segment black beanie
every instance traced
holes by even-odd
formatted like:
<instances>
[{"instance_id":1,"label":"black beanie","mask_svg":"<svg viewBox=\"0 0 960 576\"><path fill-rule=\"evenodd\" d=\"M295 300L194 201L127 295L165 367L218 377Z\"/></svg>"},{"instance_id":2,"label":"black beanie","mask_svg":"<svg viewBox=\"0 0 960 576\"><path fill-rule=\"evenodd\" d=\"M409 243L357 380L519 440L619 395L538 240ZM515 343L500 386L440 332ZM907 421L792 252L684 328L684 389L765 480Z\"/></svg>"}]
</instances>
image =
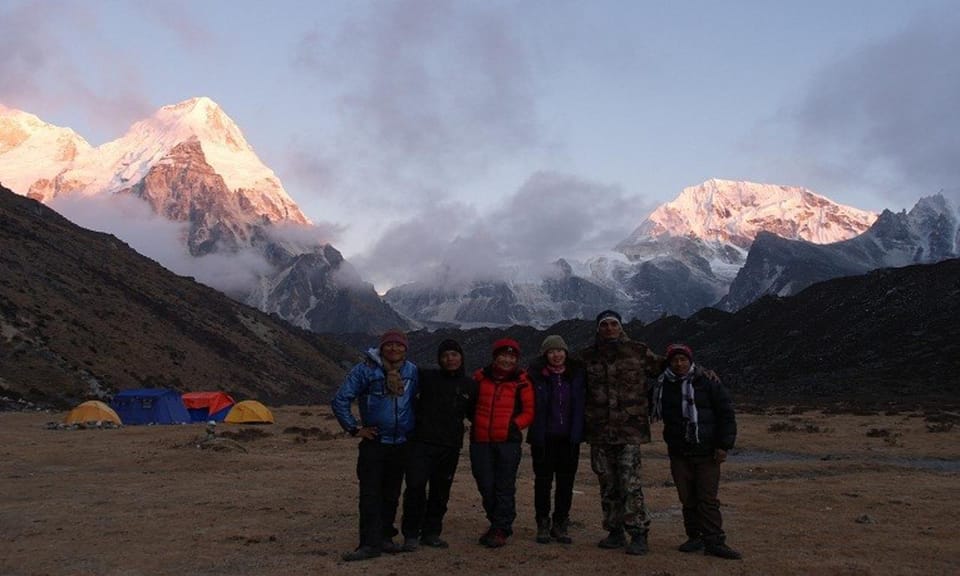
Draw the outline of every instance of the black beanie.
<instances>
[{"instance_id":1,"label":"black beanie","mask_svg":"<svg viewBox=\"0 0 960 576\"><path fill-rule=\"evenodd\" d=\"M455 340L451 339L445 339L440 343L438 347L437 354L438 361L444 352L450 351L452 350L458 352L462 356L464 356L463 350L459 343Z\"/></svg>"},{"instance_id":2,"label":"black beanie","mask_svg":"<svg viewBox=\"0 0 960 576\"><path fill-rule=\"evenodd\" d=\"M598 327L601 322L606 319L611 318L615 319L618 323L622 325L622 319L620 314L613 310L604 310L597 315L596 320L596 326Z\"/></svg>"}]
</instances>

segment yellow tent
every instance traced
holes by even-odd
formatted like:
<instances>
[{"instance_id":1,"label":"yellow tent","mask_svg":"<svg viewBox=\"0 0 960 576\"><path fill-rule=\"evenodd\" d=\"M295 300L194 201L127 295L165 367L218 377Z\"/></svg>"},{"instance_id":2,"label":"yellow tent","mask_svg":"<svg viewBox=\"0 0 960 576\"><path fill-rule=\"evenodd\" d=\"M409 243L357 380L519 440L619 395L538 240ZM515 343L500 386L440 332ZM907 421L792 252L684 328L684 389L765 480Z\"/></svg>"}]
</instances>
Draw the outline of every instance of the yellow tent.
<instances>
[{"instance_id":1,"label":"yellow tent","mask_svg":"<svg viewBox=\"0 0 960 576\"><path fill-rule=\"evenodd\" d=\"M70 411L64 420L64 424L79 424L91 422L110 422L118 425L122 424L121 420L117 413L105 403L95 400L90 400L80 404Z\"/></svg>"},{"instance_id":2,"label":"yellow tent","mask_svg":"<svg viewBox=\"0 0 960 576\"><path fill-rule=\"evenodd\" d=\"M255 400L246 400L235 404L223 421L229 423L246 424L253 423L270 424L274 423L274 418L270 410L261 403Z\"/></svg>"}]
</instances>

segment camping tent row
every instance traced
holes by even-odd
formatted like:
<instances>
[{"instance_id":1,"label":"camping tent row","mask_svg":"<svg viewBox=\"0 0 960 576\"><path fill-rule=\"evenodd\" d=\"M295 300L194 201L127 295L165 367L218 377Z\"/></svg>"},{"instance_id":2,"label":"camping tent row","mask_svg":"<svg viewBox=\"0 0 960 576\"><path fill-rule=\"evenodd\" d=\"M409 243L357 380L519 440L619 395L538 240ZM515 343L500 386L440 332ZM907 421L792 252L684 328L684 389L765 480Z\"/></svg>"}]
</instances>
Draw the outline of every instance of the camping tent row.
<instances>
[{"instance_id":1,"label":"camping tent row","mask_svg":"<svg viewBox=\"0 0 960 576\"><path fill-rule=\"evenodd\" d=\"M128 425L161 424L173 424L214 421L241 424L274 423L273 415L267 407L255 400L247 400L237 403L228 395L222 392L192 392L181 395L175 391L164 389L135 389L121 391L115 395L109 406L97 400L86 401L74 408L63 421L67 424L94 422L109 422Z\"/></svg>"}]
</instances>

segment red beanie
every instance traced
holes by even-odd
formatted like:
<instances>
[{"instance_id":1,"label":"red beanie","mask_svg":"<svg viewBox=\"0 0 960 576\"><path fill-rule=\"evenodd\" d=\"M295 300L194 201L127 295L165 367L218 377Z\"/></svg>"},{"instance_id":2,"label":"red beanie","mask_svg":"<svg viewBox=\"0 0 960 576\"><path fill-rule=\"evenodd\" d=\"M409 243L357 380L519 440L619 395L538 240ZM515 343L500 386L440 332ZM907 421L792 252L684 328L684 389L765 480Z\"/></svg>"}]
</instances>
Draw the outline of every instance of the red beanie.
<instances>
[{"instance_id":1,"label":"red beanie","mask_svg":"<svg viewBox=\"0 0 960 576\"><path fill-rule=\"evenodd\" d=\"M399 330L388 330L380 337L379 348L381 348L388 343L397 343L403 345L406 349L408 346L408 341L405 333Z\"/></svg>"},{"instance_id":2,"label":"red beanie","mask_svg":"<svg viewBox=\"0 0 960 576\"><path fill-rule=\"evenodd\" d=\"M510 350L519 357L520 355L520 346L516 340L508 338L503 338L494 342L492 349L494 358L498 353L504 350Z\"/></svg>"},{"instance_id":3,"label":"red beanie","mask_svg":"<svg viewBox=\"0 0 960 576\"><path fill-rule=\"evenodd\" d=\"M666 354L666 361L669 362L672 357L678 354L682 354L686 356L690 362L693 362L693 353L691 348L684 344L672 344L667 347Z\"/></svg>"}]
</instances>

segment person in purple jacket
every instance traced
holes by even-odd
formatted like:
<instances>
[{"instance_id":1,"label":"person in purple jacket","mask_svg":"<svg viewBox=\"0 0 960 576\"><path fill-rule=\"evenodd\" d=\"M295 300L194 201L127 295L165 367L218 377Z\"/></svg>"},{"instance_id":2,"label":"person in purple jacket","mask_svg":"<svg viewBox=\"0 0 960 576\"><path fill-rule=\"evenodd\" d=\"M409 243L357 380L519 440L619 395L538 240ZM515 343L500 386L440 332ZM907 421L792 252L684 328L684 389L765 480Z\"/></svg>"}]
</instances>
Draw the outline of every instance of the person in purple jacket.
<instances>
[{"instance_id":1,"label":"person in purple jacket","mask_svg":"<svg viewBox=\"0 0 960 576\"><path fill-rule=\"evenodd\" d=\"M535 478L534 493L537 528L536 542L546 544L553 540L566 544L573 543L569 533L569 517L574 483L579 461L580 447L584 433L585 373L583 365L568 356L568 348L561 335L546 336L540 348L541 355L530 365L528 373L534 385L535 405L533 422L527 433L527 441L530 445ZM555 483L553 502L553 516L551 520L551 491Z\"/></svg>"}]
</instances>

